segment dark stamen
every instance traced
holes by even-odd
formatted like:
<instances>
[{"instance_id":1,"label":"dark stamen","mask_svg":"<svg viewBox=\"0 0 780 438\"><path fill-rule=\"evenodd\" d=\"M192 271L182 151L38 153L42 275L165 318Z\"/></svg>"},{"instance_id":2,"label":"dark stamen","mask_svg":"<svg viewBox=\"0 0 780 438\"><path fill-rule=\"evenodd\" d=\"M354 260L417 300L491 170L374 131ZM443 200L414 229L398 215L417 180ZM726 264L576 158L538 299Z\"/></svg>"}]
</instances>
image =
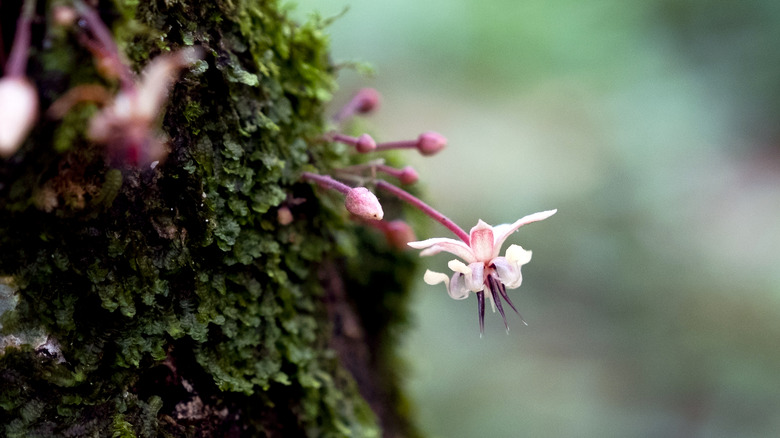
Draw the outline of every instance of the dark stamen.
<instances>
[{"instance_id":1,"label":"dark stamen","mask_svg":"<svg viewBox=\"0 0 780 438\"><path fill-rule=\"evenodd\" d=\"M508 323L503 309L502 304L497 292L497 288L500 292L501 283L491 275L488 278L489 285L493 299L495 303L497 308L503 319L507 333L509 332Z\"/></svg>"},{"instance_id":2,"label":"dark stamen","mask_svg":"<svg viewBox=\"0 0 780 438\"><path fill-rule=\"evenodd\" d=\"M509 298L507 294L505 286L500 282L501 281L496 280L499 286L499 291L501 295L504 299L517 314L519 314L519 313Z\"/></svg>"},{"instance_id":3,"label":"dark stamen","mask_svg":"<svg viewBox=\"0 0 780 438\"><path fill-rule=\"evenodd\" d=\"M479 324L480 326L480 337L484 334L484 314L485 308L484 293L485 292L481 291L476 293L478 301Z\"/></svg>"},{"instance_id":4,"label":"dark stamen","mask_svg":"<svg viewBox=\"0 0 780 438\"><path fill-rule=\"evenodd\" d=\"M518 311L509 298L506 289L505 285L498 280L496 278L496 283L497 283L499 287L499 291L501 295L504 299L518 315L520 318L522 323L527 326L528 325L524 320L522 316Z\"/></svg>"}]
</instances>

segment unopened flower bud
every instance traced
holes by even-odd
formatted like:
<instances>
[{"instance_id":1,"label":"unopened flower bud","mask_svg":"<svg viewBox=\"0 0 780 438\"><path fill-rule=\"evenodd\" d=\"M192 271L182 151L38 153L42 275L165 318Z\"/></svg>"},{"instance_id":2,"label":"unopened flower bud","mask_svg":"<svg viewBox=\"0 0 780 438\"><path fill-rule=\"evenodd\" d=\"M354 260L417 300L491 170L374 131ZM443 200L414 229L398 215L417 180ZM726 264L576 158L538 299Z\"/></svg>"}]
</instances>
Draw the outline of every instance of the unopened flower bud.
<instances>
[{"instance_id":1,"label":"unopened flower bud","mask_svg":"<svg viewBox=\"0 0 780 438\"><path fill-rule=\"evenodd\" d=\"M405 222L401 220L393 220L386 224L383 229L385 236L389 244L394 248L401 250L408 249L408 243L416 240L415 234L411 227Z\"/></svg>"},{"instance_id":2,"label":"unopened flower bud","mask_svg":"<svg viewBox=\"0 0 780 438\"><path fill-rule=\"evenodd\" d=\"M374 88L362 88L353 99L355 112L364 114L374 110L378 107L380 99L379 93Z\"/></svg>"},{"instance_id":3,"label":"unopened flower bud","mask_svg":"<svg viewBox=\"0 0 780 438\"><path fill-rule=\"evenodd\" d=\"M380 99L379 93L375 90L371 88L362 88L334 117L335 122L341 122L351 118L356 114L365 114L373 111L378 107Z\"/></svg>"},{"instance_id":4,"label":"unopened flower bud","mask_svg":"<svg viewBox=\"0 0 780 438\"><path fill-rule=\"evenodd\" d=\"M349 212L364 219L377 220L381 220L384 214L382 207L376 196L365 187L351 188L346 195L345 206Z\"/></svg>"},{"instance_id":5,"label":"unopened flower bud","mask_svg":"<svg viewBox=\"0 0 780 438\"><path fill-rule=\"evenodd\" d=\"M412 184L418 181L419 176L415 169L410 166L405 166L401 171L398 177L401 184Z\"/></svg>"},{"instance_id":6,"label":"unopened flower bud","mask_svg":"<svg viewBox=\"0 0 780 438\"><path fill-rule=\"evenodd\" d=\"M362 134L357 140L356 144L355 142L356 150L360 153L367 153L372 151L376 149L376 143L372 137L368 134Z\"/></svg>"},{"instance_id":7,"label":"unopened flower bud","mask_svg":"<svg viewBox=\"0 0 780 438\"><path fill-rule=\"evenodd\" d=\"M37 118L38 106L37 92L31 82L22 77L7 77L0 79L0 156L6 157L12 155L19 147L29 132Z\"/></svg>"},{"instance_id":8,"label":"unopened flower bud","mask_svg":"<svg viewBox=\"0 0 780 438\"><path fill-rule=\"evenodd\" d=\"M428 131L419 136L416 145L417 148L422 155L428 156L436 154L446 146L447 142L446 138L440 134L432 131Z\"/></svg>"}]
</instances>

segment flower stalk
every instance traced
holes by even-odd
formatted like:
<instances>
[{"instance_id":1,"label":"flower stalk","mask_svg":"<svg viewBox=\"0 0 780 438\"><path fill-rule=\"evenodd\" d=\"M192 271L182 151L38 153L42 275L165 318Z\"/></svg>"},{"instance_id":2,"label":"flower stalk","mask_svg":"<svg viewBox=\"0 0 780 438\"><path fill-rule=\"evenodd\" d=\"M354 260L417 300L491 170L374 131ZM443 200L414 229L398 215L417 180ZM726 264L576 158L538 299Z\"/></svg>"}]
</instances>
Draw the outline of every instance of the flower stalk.
<instances>
[{"instance_id":1,"label":"flower stalk","mask_svg":"<svg viewBox=\"0 0 780 438\"><path fill-rule=\"evenodd\" d=\"M114 40L110 31L99 16L95 10L80 0L73 0L73 5L75 9L97 41L100 46L99 52L108 62L112 71L118 74L120 81L120 86L125 90L133 90L135 87L135 76L126 63L122 59L118 48Z\"/></svg>"},{"instance_id":2,"label":"flower stalk","mask_svg":"<svg viewBox=\"0 0 780 438\"><path fill-rule=\"evenodd\" d=\"M345 207L351 213L361 218L371 220L381 220L384 215L381 205L375 195L366 188L362 187L353 188L326 175L320 175L308 172L303 172L300 178L316 183L322 187L329 189L335 190L345 195Z\"/></svg>"},{"instance_id":3,"label":"flower stalk","mask_svg":"<svg viewBox=\"0 0 780 438\"><path fill-rule=\"evenodd\" d=\"M359 153L367 153L376 150L377 145L373 138L368 134L363 134L359 137L355 137L337 133L331 135L332 140L335 141L354 146Z\"/></svg>"},{"instance_id":4,"label":"flower stalk","mask_svg":"<svg viewBox=\"0 0 780 438\"><path fill-rule=\"evenodd\" d=\"M469 240L469 235L461 228L450 219L418 198L407 192L383 180L376 180L376 187L386 191L401 199L443 225L452 232L464 242L468 244Z\"/></svg>"},{"instance_id":5,"label":"flower stalk","mask_svg":"<svg viewBox=\"0 0 780 438\"><path fill-rule=\"evenodd\" d=\"M15 78L24 77L26 69L29 50L31 39L31 31L30 29L36 1L32 0L25 0L20 15L18 19L14 38L14 42L4 69L4 74L6 78Z\"/></svg>"},{"instance_id":6,"label":"flower stalk","mask_svg":"<svg viewBox=\"0 0 780 438\"><path fill-rule=\"evenodd\" d=\"M423 133L415 140L388 142L377 144L375 150L378 151L382 151L396 149L417 149L421 155L428 156L434 155L446 147L447 141L445 137L438 133L431 131Z\"/></svg>"}]
</instances>

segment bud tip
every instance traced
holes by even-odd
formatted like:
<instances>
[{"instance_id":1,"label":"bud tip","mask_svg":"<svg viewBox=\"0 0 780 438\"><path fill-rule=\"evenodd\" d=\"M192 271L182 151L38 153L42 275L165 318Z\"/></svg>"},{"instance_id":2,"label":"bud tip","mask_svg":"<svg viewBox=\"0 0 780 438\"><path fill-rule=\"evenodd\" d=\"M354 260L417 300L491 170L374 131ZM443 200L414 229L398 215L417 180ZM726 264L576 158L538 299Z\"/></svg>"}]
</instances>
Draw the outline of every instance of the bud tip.
<instances>
[{"instance_id":1,"label":"bud tip","mask_svg":"<svg viewBox=\"0 0 780 438\"><path fill-rule=\"evenodd\" d=\"M422 133L419 137L416 145L419 151L423 155L428 156L436 154L446 146L447 142L446 138L440 134L429 130L428 132Z\"/></svg>"},{"instance_id":2,"label":"bud tip","mask_svg":"<svg viewBox=\"0 0 780 438\"><path fill-rule=\"evenodd\" d=\"M377 220L381 220L384 214L381 205L376 196L365 187L357 187L350 190L346 195L345 206L349 212L364 219Z\"/></svg>"}]
</instances>

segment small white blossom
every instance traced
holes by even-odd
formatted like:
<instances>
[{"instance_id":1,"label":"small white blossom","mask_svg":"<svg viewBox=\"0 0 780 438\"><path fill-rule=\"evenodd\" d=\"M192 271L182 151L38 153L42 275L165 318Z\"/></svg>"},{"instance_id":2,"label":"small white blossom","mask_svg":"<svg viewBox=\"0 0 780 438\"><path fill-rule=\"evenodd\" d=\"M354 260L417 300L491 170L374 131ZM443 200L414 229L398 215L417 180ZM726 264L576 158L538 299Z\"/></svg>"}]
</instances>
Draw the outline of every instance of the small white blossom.
<instances>
[{"instance_id":1,"label":"small white blossom","mask_svg":"<svg viewBox=\"0 0 780 438\"><path fill-rule=\"evenodd\" d=\"M481 220L470 231L468 244L462 241L448 238L435 238L409 243L412 248L421 249L421 256L433 255L443 251L456 255L462 260L452 259L447 266L454 272L452 276L442 273L427 270L423 280L430 285L445 283L449 295L454 299L460 300L467 298L470 292L476 292L478 299L481 332L484 326L484 292L488 292L493 310L498 309L502 316L506 326L506 319L500 298L502 298L517 312L506 293L506 289L514 289L520 286L522 282L521 267L530 261L532 253L518 245L510 245L504 256L499 256L502 245L510 235L524 225L545 219L555 214L557 210L550 210L526 216L511 224L491 226Z\"/></svg>"}]
</instances>

